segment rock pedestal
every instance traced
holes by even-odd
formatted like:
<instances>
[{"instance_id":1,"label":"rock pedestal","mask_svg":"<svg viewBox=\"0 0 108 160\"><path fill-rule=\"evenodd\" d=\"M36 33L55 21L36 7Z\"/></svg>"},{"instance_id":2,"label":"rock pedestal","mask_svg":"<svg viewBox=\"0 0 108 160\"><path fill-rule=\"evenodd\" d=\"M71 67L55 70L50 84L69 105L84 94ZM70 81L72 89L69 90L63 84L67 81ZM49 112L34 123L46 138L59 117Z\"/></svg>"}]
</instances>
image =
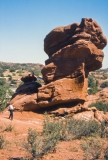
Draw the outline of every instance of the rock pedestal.
<instances>
[{"instance_id":1,"label":"rock pedestal","mask_svg":"<svg viewBox=\"0 0 108 160\"><path fill-rule=\"evenodd\" d=\"M39 87L38 98L38 104L42 107L52 106L56 104L65 104L69 103L72 105L75 101L77 105L78 104L81 103L82 105L85 101L87 96L87 91L88 83L87 81L89 72L101 68L104 55L102 49L106 46L107 42L106 38L105 37L102 32L102 30L96 21L95 21L90 18L83 18L80 24L76 23L72 24L68 26L55 28L54 30L53 30L45 37L44 42L44 49L47 54L49 57L45 62L45 66L42 70L42 72L43 78L46 84L46 85L40 88Z\"/></svg>"}]
</instances>

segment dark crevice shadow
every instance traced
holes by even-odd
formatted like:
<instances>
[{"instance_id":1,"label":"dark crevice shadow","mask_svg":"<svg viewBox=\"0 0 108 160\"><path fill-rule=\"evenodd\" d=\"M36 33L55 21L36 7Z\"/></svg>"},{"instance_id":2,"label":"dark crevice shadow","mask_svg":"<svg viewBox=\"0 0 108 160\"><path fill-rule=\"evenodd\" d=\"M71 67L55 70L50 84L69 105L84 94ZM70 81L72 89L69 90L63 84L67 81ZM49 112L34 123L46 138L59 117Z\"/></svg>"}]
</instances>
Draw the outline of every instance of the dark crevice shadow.
<instances>
[{"instance_id":1,"label":"dark crevice shadow","mask_svg":"<svg viewBox=\"0 0 108 160\"><path fill-rule=\"evenodd\" d=\"M54 111L60 108L71 108L77 106L78 104L82 104L85 102L82 100L79 101L71 102L59 104L51 106L44 108L36 109L38 110L32 111L32 112L40 114L44 114L45 112L49 112Z\"/></svg>"}]
</instances>

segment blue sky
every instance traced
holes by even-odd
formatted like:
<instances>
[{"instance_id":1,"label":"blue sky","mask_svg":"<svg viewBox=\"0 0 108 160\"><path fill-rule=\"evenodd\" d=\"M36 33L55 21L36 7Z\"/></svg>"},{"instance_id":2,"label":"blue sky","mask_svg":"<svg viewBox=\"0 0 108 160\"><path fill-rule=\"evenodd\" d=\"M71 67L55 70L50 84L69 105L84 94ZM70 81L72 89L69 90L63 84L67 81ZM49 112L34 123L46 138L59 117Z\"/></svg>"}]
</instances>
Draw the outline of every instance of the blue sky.
<instances>
[{"instance_id":1,"label":"blue sky","mask_svg":"<svg viewBox=\"0 0 108 160\"><path fill-rule=\"evenodd\" d=\"M97 22L101 27L105 36L108 38L108 0L0 0L0 61L6 62L31 63L39 63L44 64L45 61L48 57L43 48L44 44L44 39L47 34L53 29L59 26L65 26L73 23L76 22L80 23L82 18L91 18L97 21ZM105 56L103 62L103 68L108 68L108 46L106 46L104 50L103 49Z\"/></svg>"}]
</instances>

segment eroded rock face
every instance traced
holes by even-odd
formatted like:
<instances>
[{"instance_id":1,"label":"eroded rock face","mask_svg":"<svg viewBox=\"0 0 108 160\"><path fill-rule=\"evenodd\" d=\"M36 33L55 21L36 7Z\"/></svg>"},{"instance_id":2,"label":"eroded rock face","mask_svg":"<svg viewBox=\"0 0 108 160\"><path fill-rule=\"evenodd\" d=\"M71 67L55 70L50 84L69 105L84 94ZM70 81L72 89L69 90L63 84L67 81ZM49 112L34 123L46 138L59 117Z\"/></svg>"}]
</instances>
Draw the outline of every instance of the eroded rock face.
<instances>
[{"instance_id":1,"label":"eroded rock face","mask_svg":"<svg viewBox=\"0 0 108 160\"><path fill-rule=\"evenodd\" d=\"M83 18L80 24L76 23L66 26L56 28L49 33L46 37L44 41L44 48L45 52L49 55L49 57L55 53L62 48L66 47L66 46L74 44L76 41L81 40L91 41L98 49L102 49L106 46L107 42L107 41L104 35L103 35L101 27L97 24L98 23L90 18Z\"/></svg>"},{"instance_id":2,"label":"eroded rock face","mask_svg":"<svg viewBox=\"0 0 108 160\"><path fill-rule=\"evenodd\" d=\"M46 84L41 87L36 81L36 77L29 75L22 77L22 81L24 82L24 85L20 86L17 91L13 96L10 102L17 108L23 108L23 110L33 110L41 108L47 109L48 107L54 111L54 107L58 109L57 112L59 111L62 113L66 111L66 113L71 113L75 112L76 113L86 109L87 112L87 108L83 105L86 100L87 94L88 80L88 76L89 72L101 68L104 55L102 49L106 46L107 42L106 38L103 34L101 27L95 21L90 18L83 18L80 24L76 23L67 26L59 27L54 29L45 37L44 42L44 49L46 53L49 57L45 62L45 66L42 70L43 79ZM64 109L60 111L59 108L64 108ZM69 109L66 109L67 105Z\"/></svg>"},{"instance_id":3,"label":"eroded rock face","mask_svg":"<svg viewBox=\"0 0 108 160\"><path fill-rule=\"evenodd\" d=\"M76 23L69 25L70 26L60 27L56 28L49 33L44 40L44 49L47 54L49 57L45 62L46 66L42 69L42 72L43 78L46 84L43 88L39 88L38 97L39 102L38 102L41 107L45 107L55 105L55 104L66 103L71 102L71 103L75 102L80 103L81 100L81 102L85 102L87 95L87 91L88 83L87 81L89 72L101 68L104 55L103 51L102 50L106 45L107 44L107 40L104 35L103 36L102 30L96 21L95 21L90 18L83 18L80 24Z\"/></svg>"},{"instance_id":4,"label":"eroded rock face","mask_svg":"<svg viewBox=\"0 0 108 160\"><path fill-rule=\"evenodd\" d=\"M72 78L74 79L68 78L63 78L50 83L40 88L39 87L38 98L38 103L42 108L45 107L50 107L54 105L66 103L72 102L76 102L75 101L79 103L80 102L84 102L85 100L86 95L87 93L86 94L87 83L87 79L82 75L77 78Z\"/></svg>"}]
</instances>

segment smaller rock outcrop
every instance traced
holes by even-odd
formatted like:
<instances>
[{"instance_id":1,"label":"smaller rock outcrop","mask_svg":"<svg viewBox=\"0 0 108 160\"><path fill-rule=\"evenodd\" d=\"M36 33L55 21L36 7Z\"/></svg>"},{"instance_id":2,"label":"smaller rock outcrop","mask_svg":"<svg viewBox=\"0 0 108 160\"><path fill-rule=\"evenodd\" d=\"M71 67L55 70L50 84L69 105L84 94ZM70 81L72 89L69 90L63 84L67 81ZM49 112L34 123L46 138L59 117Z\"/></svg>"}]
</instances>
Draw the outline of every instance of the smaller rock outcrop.
<instances>
[{"instance_id":1,"label":"smaller rock outcrop","mask_svg":"<svg viewBox=\"0 0 108 160\"><path fill-rule=\"evenodd\" d=\"M24 75L21 79L24 83L35 81L37 80L37 77L36 76L31 74L26 74L28 75Z\"/></svg>"},{"instance_id":2,"label":"smaller rock outcrop","mask_svg":"<svg viewBox=\"0 0 108 160\"><path fill-rule=\"evenodd\" d=\"M85 107L89 106L90 104L95 103L101 101L108 103L108 88L105 88L103 89L95 94L96 95L88 95L87 98L86 102L84 104Z\"/></svg>"},{"instance_id":3,"label":"smaller rock outcrop","mask_svg":"<svg viewBox=\"0 0 108 160\"><path fill-rule=\"evenodd\" d=\"M37 96L38 88L41 87L41 84L37 83L39 82L34 82L38 79L37 78L35 75L34 75L29 74L25 75L20 79L25 83L21 85L16 89L16 91L13 95L8 105L11 104L15 107L16 110L20 110L21 111L26 110L24 111L28 110L33 111L37 109L39 109L39 105L37 103Z\"/></svg>"}]
</instances>

